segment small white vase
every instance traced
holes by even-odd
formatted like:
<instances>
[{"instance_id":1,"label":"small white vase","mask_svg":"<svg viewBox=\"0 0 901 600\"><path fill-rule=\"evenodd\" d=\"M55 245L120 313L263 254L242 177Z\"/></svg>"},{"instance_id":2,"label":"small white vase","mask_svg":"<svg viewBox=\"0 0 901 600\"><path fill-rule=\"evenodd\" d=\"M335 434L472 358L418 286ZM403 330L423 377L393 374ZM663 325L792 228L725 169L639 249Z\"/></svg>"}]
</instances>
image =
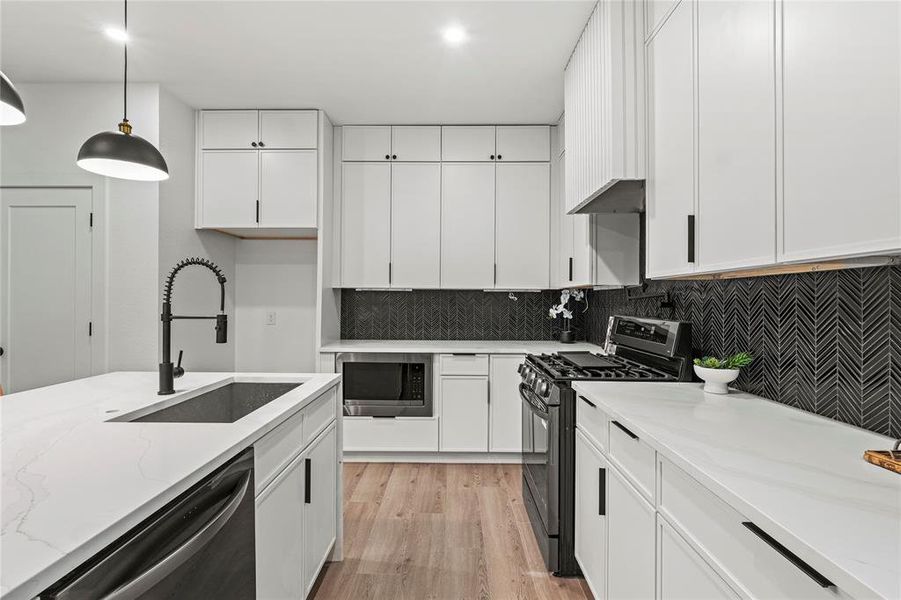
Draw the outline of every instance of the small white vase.
<instances>
[{"instance_id":1,"label":"small white vase","mask_svg":"<svg viewBox=\"0 0 901 600\"><path fill-rule=\"evenodd\" d=\"M734 381L739 375L740 369L717 369L702 367L694 364L694 371L697 376L705 382L704 389L705 393L722 394L728 394L728 384Z\"/></svg>"}]
</instances>

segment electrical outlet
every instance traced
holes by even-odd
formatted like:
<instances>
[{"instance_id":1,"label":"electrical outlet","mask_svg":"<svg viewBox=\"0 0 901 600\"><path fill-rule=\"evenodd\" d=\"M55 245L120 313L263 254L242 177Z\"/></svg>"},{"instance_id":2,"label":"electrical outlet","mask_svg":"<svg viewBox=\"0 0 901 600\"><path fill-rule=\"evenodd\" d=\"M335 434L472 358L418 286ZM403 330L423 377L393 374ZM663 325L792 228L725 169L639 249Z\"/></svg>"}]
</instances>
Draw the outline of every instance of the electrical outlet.
<instances>
[{"instance_id":1,"label":"electrical outlet","mask_svg":"<svg viewBox=\"0 0 901 600\"><path fill-rule=\"evenodd\" d=\"M266 322L265 320L266 325L276 325L277 315L275 311L267 311L266 314Z\"/></svg>"}]
</instances>

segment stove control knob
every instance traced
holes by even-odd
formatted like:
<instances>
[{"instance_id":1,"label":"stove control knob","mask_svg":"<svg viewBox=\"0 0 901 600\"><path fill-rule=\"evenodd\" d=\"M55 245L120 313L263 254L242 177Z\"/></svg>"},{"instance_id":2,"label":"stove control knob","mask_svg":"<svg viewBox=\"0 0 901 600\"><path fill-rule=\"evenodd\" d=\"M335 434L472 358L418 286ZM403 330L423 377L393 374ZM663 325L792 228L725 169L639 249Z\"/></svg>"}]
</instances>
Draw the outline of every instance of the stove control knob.
<instances>
[{"instance_id":1,"label":"stove control knob","mask_svg":"<svg viewBox=\"0 0 901 600\"><path fill-rule=\"evenodd\" d=\"M545 380L542 379L535 382L535 391L537 395L544 398L548 396L549 388L549 383Z\"/></svg>"},{"instance_id":2,"label":"stove control knob","mask_svg":"<svg viewBox=\"0 0 901 600\"><path fill-rule=\"evenodd\" d=\"M521 363L518 367L517 371L521 376L527 367L525 363Z\"/></svg>"},{"instance_id":3,"label":"stove control knob","mask_svg":"<svg viewBox=\"0 0 901 600\"><path fill-rule=\"evenodd\" d=\"M526 375L525 380L526 384L531 386L536 380L537 378L537 374L534 370L530 369Z\"/></svg>"}]
</instances>

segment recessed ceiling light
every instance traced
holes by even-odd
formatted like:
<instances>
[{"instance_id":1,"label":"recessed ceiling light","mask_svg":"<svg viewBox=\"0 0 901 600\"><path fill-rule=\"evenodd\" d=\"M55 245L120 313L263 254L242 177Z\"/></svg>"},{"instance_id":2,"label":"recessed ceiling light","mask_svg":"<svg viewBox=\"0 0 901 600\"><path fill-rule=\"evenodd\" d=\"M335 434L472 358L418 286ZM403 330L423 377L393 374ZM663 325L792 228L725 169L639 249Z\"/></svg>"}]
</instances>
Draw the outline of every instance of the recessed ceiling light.
<instances>
[{"instance_id":1,"label":"recessed ceiling light","mask_svg":"<svg viewBox=\"0 0 901 600\"><path fill-rule=\"evenodd\" d=\"M468 35L465 29L457 25L453 25L446 27L443 31L443 37L446 42L451 45L459 45L468 40Z\"/></svg>"},{"instance_id":2,"label":"recessed ceiling light","mask_svg":"<svg viewBox=\"0 0 901 600\"><path fill-rule=\"evenodd\" d=\"M105 28L104 33L111 39L118 42L122 43L126 43L129 38L127 33L123 29L115 27L110 26Z\"/></svg>"}]
</instances>

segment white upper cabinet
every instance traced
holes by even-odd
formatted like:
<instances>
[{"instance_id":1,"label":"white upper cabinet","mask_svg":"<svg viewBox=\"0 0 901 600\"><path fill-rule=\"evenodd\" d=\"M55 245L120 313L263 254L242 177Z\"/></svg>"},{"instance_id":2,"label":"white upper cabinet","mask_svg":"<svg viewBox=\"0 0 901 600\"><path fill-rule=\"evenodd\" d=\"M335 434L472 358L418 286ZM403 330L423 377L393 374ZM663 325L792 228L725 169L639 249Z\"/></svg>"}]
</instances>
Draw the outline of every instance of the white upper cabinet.
<instances>
[{"instance_id":1,"label":"white upper cabinet","mask_svg":"<svg viewBox=\"0 0 901 600\"><path fill-rule=\"evenodd\" d=\"M598 1L564 72L564 98L567 129L565 140L566 164L566 208L568 212L615 186L619 181L644 179L644 62L642 41L644 29L644 3L640 0Z\"/></svg>"},{"instance_id":2,"label":"white upper cabinet","mask_svg":"<svg viewBox=\"0 0 901 600\"><path fill-rule=\"evenodd\" d=\"M548 163L497 164L496 170L496 251L495 258L497 265L495 286L499 288L524 288L549 289L550 255L549 247L550 189L550 168Z\"/></svg>"},{"instance_id":3,"label":"white upper cabinet","mask_svg":"<svg viewBox=\"0 0 901 600\"><path fill-rule=\"evenodd\" d=\"M901 3L895 1L815 2L784 1L783 5L783 140L784 146L781 260L790 261L892 251L901 248L901 143L901 71L899 43L901 36Z\"/></svg>"},{"instance_id":4,"label":"white upper cabinet","mask_svg":"<svg viewBox=\"0 0 901 600\"><path fill-rule=\"evenodd\" d=\"M313 149L317 148L318 130L318 111L314 110L259 110L260 129L259 140L260 147L271 149Z\"/></svg>"},{"instance_id":5,"label":"white upper cabinet","mask_svg":"<svg viewBox=\"0 0 901 600\"><path fill-rule=\"evenodd\" d=\"M220 111L216 110L201 112L201 148L206 149L248 149L258 147L259 138L259 124L258 111L254 110Z\"/></svg>"},{"instance_id":6,"label":"white upper cabinet","mask_svg":"<svg viewBox=\"0 0 901 600\"><path fill-rule=\"evenodd\" d=\"M682 0L648 46L649 122L650 126L647 192L647 276L654 277L684 274L694 271L695 160L694 132L693 6L688 0Z\"/></svg>"},{"instance_id":7,"label":"white upper cabinet","mask_svg":"<svg viewBox=\"0 0 901 600\"><path fill-rule=\"evenodd\" d=\"M212 228L243 227L256 227L257 204L259 197L259 152L254 150L245 151L212 151L203 153L201 159L202 178L200 191L202 200L200 217L204 226Z\"/></svg>"},{"instance_id":8,"label":"white upper cabinet","mask_svg":"<svg viewBox=\"0 0 901 600\"><path fill-rule=\"evenodd\" d=\"M342 286L352 288L387 288L389 284L391 229L391 163L348 163L343 165L342 250Z\"/></svg>"},{"instance_id":9,"label":"white upper cabinet","mask_svg":"<svg viewBox=\"0 0 901 600\"><path fill-rule=\"evenodd\" d=\"M441 134L442 150L441 160L451 162L487 162L495 160L496 132L494 126L443 126Z\"/></svg>"},{"instance_id":10,"label":"white upper cabinet","mask_svg":"<svg viewBox=\"0 0 901 600\"><path fill-rule=\"evenodd\" d=\"M441 126L391 126L391 154L394 161L437 162L441 160Z\"/></svg>"},{"instance_id":11,"label":"white upper cabinet","mask_svg":"<svg viewBox=\"0 0 901 600\"><path fill-rule=\"evenodd\" d=\"M496 160L510 162L548 162L550 158L550 126L496 126Z\"/></svg>"},{"instance_id":12,"label":"white upper cabinet","mask_svg":"<svg viewBox=\"0 0 901 600\"><path fill-rule=\"evenodd\" d=\"M391 263L390 286L397 288L431 289L440 287L440 259L441 165L437 163L422 163L414 164L396 163L391 166Z\"/></svg>"},{"instance_id":13,"label":"white upper cabinet","mask_svg":"<svg viewBox=\"0 0 901 600\"><path fill-rule=\"evenodd\" d=\"M383 161L391 159L391 126L343 126L342 131L343 138L342 151L344 161Z\"/></svg>"},{"instance_id":14,"label":"white upper cabinet","mask_svg":"<svg viewBox=\"0 0 901 600\"><path fill-rule=\"evenodd\" d=\"M755 0L701 0L697 3L698 107L698 149L697 270L708 271L755 267L775 262L776 219L776 136L774 3ZM654 44L667 43L670 32L666 23L661 34L665 39ZM667 151L663 145L656 144L657 156ZM666 60L655 53L655 61Z\"/></svg>"},{"instance_id":15,"label":"white upper cabinet","mask_svg":"<svg viewBox=\"0 0 901 600\"><path fill-rule=\"evenodd\" d=\"M468 163L453 164L443 163L442 168L441 253L441 287L445 289L489 289L494 287L495 253L495 165L491 163L480 164Z\"/></svg>"},{"instance_id":16,"label":"white upper cabinet","mask_svg":"<svg viewBox=\"0 0 901 600\"><path fill-rule=\"evenodd\" d=\"M317 152L313 150L267 150L260 152L260 202L259 225L263 227L282 227L315 228L317 223Z\"/></svg>"}]
</instances>

